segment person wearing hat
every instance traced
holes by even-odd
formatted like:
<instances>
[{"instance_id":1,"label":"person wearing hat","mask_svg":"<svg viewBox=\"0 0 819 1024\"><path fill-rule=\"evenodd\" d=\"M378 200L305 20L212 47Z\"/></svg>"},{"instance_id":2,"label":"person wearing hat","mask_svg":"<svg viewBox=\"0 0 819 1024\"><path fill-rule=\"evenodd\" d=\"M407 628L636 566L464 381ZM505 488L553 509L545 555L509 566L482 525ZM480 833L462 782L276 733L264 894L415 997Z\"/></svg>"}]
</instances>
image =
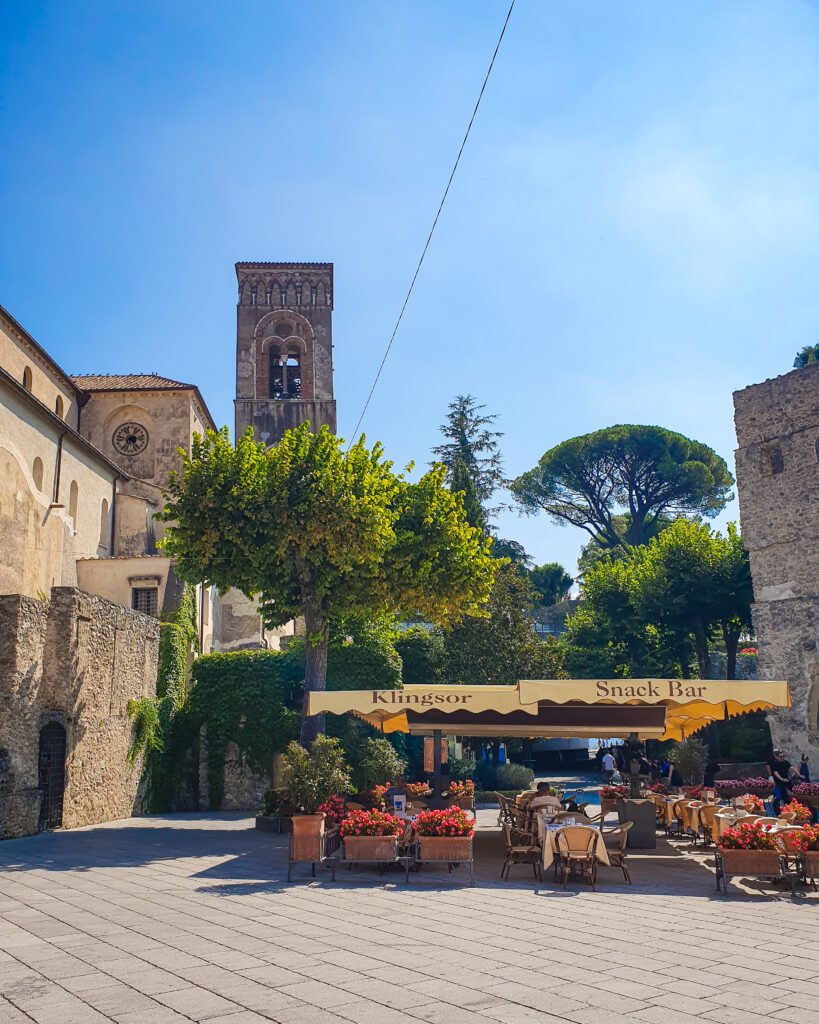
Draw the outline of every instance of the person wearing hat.
<instances>
[{"instance_id":1,"label":"person wearing hat","mask_svg":"<svg viewBox=\"0 0 819 1024\"><path fill-rule=\"evenodd\" d=\"M769 765L770 771L774 784L773 806L775 814L779 815L782 802L789 802L791 798L791 785L789 777L791 766L790 762L785 759L783 753L780 749L774 749Z\"/></svg>"}]
</instances>

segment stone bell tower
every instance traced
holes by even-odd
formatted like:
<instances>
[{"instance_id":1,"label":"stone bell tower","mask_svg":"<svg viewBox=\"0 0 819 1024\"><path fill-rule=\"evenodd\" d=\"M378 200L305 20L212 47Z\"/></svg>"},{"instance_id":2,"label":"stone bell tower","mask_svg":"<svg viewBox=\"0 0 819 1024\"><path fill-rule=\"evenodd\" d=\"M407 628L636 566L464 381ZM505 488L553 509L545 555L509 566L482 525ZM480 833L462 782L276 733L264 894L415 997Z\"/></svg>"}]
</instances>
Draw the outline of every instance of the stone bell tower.
<instances>
[{"instance_id":1,"label":"stone bell tower","mask_svg":"<svg viewBox=\"0 0 819 1024\"><path fill-rule=\"evenodd\" d=\"M315 431L324 424L336 433L336 404L333 397L332 322L333 265L329 263L291 263L241 262L236 264L238 283L235 422L236 440L251 425L256 439L269 445L278 441L286 429L296 427L307 419Z\"/></svg>"}]
</instances>

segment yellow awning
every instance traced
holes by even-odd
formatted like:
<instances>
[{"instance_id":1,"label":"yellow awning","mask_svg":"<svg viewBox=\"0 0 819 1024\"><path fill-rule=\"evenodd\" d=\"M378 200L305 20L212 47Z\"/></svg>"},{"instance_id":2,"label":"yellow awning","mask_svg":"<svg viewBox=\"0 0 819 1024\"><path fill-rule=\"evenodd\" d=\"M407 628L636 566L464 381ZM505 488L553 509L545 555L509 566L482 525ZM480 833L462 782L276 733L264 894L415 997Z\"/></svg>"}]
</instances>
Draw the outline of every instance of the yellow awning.
<instances>
[{"instance_id":1,"label":"yellow awning","mask_svg":"<svg viewBox=\"0 0 819 1024\"><path fill-rule=\"evenodd\" d=\"M785 681L644 679L562 680L523 680L515 686L415 685L398 690L325 691L308 693L308 715L353 713L386 733L398 731L426 734L436 730L453 735L493 736L504 735L555 737L586 736L590 738L638 733L643 738L681 739L710 722L754 710L791 706L788 687Z\"/></svg>"}]
</instances>

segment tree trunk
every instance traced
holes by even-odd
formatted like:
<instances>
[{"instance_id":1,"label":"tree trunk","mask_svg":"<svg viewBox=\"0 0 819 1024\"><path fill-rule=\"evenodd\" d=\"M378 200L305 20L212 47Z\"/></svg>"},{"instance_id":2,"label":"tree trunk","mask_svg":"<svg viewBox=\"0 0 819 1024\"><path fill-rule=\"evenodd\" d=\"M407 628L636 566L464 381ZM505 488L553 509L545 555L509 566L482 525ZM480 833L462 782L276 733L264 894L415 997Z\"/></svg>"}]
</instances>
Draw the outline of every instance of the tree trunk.
<instances>
[{"instance_id":1,"label":"tree trunk","mask_svg":"<svg viewBox=\"0 0 819 1024\"><path fill-rule=\"evenodd\" d=\"M328 652L329 622L327 617L315 609L305 609L305 621L306 629L304 699L301 726L300 741L303 746L308 746L319 734L324 732L324 715L308 717L307 712L308 693L312 691L324 691L326 687Z\"/></svg>"},{"instance_id":2,"label":"tree trunk","mask_svg":"<svg viewBox=\"0 0 819 1024\"><path fill-rule=\"evenodd\" d=\"M702 624L698 623L694 630L695 643L700 676L701 679L711 679L711 663L710 652L706 630Z\"/></svg>"},{"instance_id":3,"label":"tree trunk","mask_svg":"<svg viewBox=\"0 0 819 1024\"><path fill-rule=\"evenodd\" d=\"M726 675L726 679L736 679L737 654L740 634L731 629L729 625L723 625L722 631L727 654Z\"/></svg>"}]
</instances>

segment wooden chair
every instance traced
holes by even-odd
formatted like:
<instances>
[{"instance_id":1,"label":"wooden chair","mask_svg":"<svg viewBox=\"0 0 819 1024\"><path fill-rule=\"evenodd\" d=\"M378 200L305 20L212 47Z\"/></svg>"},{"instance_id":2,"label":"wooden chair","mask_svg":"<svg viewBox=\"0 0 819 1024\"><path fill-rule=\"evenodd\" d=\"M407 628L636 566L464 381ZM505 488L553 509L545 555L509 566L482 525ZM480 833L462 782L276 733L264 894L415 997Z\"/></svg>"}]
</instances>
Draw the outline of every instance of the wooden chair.
<instances>
[{"instance_id":1,"label":"wooden chair","mask_svg":"<svg viewBox=\"0 0 819 1024\"><path fill-rule=\"evenodd\" d=\"M542 877L542 849L539 842L529 834L520 832L508 824L503 824L502 831L505 848L505 859L501 871L501 879L508 880L510 867L514 864L532 864L534 876L539 881Z\"/></svg>"},{"instance_id":2,"label":"wooden chair","mask_svg":"<svg viewBox=\"0 0 819 1024\"><path fill-rule=\"evenodd\" d=\"M579 871L581 878L588 880L592 888L596 892L596 845L600 834L595 830L580 826L567 826L557 831L555 843L556 851L555 865L560 874L561 885L565 890L566 882L573 870Z\"/></svg>"},{"instance_id":3,"label":"wooden chair","mask_svg":"<svg viewBox=\"0 0 819 1024\"><path fill-rule=\"evenodd\" d=\"M633 826L634 822L628 820L616 828L603 833L603 842L605 843L611 867L620 867L628 884L632 884L626 860L627 856L626 851L628 832Z\"/></svg>"},{"instance_id":4,"label":"wooden chair","mask_svg":"<svg viewBox=\"0 0 819 1024\"><path fill-rule=\"evenodd\" d=\"M714 840L714 835L716 827L716 817L719 807L713 804L709 804L702 807L699 814L700 828L700 834L704 846L710 845Z\"/></svg>"}]
</instances>

